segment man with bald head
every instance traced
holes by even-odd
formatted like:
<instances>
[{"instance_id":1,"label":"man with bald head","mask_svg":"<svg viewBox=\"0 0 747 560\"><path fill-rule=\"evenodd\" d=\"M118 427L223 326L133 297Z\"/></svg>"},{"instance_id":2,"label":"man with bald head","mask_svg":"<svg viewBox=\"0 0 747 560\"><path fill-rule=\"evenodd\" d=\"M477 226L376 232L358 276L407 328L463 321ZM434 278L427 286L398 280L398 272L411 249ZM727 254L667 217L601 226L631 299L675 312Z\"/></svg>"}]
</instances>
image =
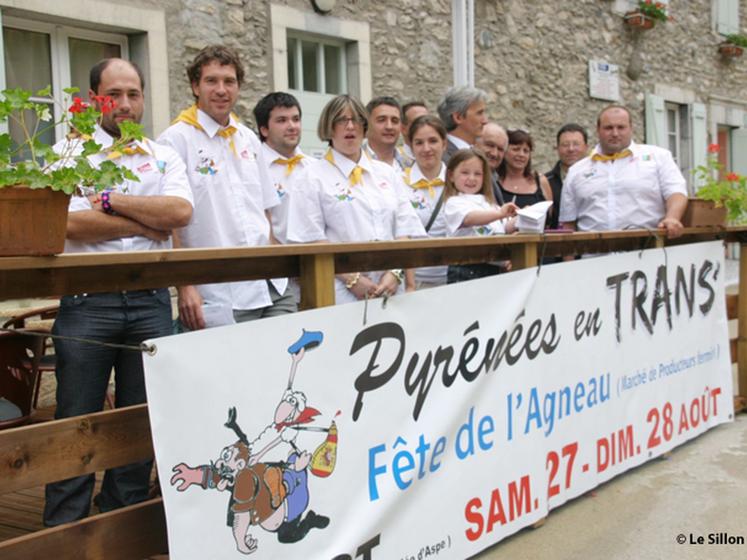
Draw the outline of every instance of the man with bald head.
<instances>
[{"instance_id":1,"label":"man with bald head","mask_svg":"<svg viewBox=\"0 0 747 560\"><path fill-rule=\"evenodd\" d=\"M173 150L146 139L134 141L124 148L108 150L120 135L120 123L128 121L140 122L144 109L142 72L134 63L119 59L104 59L91 69L89 97L105 112L92 138L105 151L89 157L94 166L110 160L130 170L140 181L127 180L102 193L86 192L70 200L65 252L108 252L166 250L171 247L171 231L189 224L192 215L193 201L184 163ZM55 338L57 393L56 419L102 411L112 368L116 378L116 407L123 407L144 403L146 399L141 351L82 342L77 339L88 339L137 348L144 340L169 335L172 331L171 303L168 288L157 289L63 295L52 333L76 339ZM48 527L74 521L88 516L96 476L89 474L46 485L43 521ZM99 495L93 500L102 512L147 500L152 460L106 470ZM80 153L83 149L81 138L72 136L56 146L54 150ZM113 101L115 107L109 111L109 100Z\"/></svg>"},{"instance_id":2,"label":"man with bald head","mask_svg":"<svg viewBox=\"0 0 747 560\"><path fill-rule=\"evenodd\" d=\"M599 142L590 155L571 166L563 186L559 220L567 227L583 231L618 230L636 228L651 229L662 228L670 239L681 235L683 227L681 221L687 205L687 192L685 180L670 152L662 147L633 143L632 117L628 109L619 105L610 105L601 111L597 120L597 133Z\"/></svg>"},{"instance_id":3,"label":"man with bald head","mask_svg":"<svg viewBox=\"0 0 747 560\"><path fill-rule=\"evenodd\" d=\"M504 202L497 171L499 166L503 160L508 144L508 136L506 130L498 124L493 122L489 122L484 125L481 135L476 140L475 147L481 150L485 155L491 170L491 179L495 197L500 205Z\"/></svg>"}]
</instances>

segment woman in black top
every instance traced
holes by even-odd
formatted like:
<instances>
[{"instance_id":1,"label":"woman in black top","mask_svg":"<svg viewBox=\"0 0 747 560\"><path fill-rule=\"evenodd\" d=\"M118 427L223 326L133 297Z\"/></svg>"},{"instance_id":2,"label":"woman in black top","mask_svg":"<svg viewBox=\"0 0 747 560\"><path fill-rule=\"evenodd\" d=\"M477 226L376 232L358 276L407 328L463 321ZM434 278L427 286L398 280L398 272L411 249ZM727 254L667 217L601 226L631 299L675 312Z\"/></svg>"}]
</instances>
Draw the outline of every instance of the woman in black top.
<instances>
[{"instance_id":1,"label":"woman in black top","mask_svg":"<svg viewBox=\"0 0 747 560\"><path fill-rule=\"evenodd\" d=\"M545 200L552 201L552 190L545 176L534 172L531 165L531 154L533 150L533 141L528 131L518 130L508 130L508 147L503 160L498 168L501 191L506 202L513 202L520 208Z\"/></svg>"}]
</instances>

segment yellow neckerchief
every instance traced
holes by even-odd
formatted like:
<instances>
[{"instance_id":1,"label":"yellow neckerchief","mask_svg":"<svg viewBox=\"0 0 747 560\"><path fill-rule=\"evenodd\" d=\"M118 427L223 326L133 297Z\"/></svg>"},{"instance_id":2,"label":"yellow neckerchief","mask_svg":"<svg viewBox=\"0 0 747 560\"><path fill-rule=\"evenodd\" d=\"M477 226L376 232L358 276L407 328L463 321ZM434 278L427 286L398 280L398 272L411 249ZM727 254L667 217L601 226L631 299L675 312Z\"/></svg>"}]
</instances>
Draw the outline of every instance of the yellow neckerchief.
<instances>
[{"instance_id":1,"label":"yellow neckerchief","mask_svg":"<svg viewBox=\"0 0 747 560\"><path fill-rule=\"evenodd\" d=\"M425 178L422 178L414 183L411 182L411 174L412 168L408 167L405 171L405 175L404 180L407 185L415 189L423 189L427 188L429 193L430 198L435 198L435 187L441 186L445 185L444 181L439 177L429 180Z\"/></svg>"},{"instance_id":2,"label":"yellow neckerchief","mask_svg":"<svg viewBox=\"0 0 747 560\"><path fill-rule=\"evenodd\" d=\"M120 150L114 150L110 152L107 156L106 160L114 160L118 159L124 155L128 155L130 156L138 154L143 155L150 155L148 151L143 148L139 145L135 144L130 145L125 147Z\"/></svg>"},{"instance_id":3,"label":"yellow neckerchief","mask_svg":"<svg viewBox=\"0 0 747 560\"><path fill-rule=\"evenodd\" d=\"M206 132L203 126L199 123L197 111L197 105L193 105L190 107L182 111L172 123L183 122L196 128L201 131ZM229 124L229 125L218 130L216 134L221 137L229 140L229 146L234 156L238 156L233 137L238 130L235 126ZM231 117L237 119L236 115L231 112Z\"/></svg>"},{"instance_id":4,"label":"yellow neckerchief","mask_svg":"<svg viewBox=\"0 0 747 560\"><path fill-rule=\"evenodd\" d=\"M354 186L362 182L362 176L364 169L356 164L352 170L349 175L350 187ZM335 163L333 154L331 148L325 153L324 159L339 169Z\"/></svg>"},{"instance_id":5,"label":"yellow neckerchief","mask_svg":"<svg viewBox=\"0 0 747 560\"><path fill-rule=\"evenodd\" d=\"M286 165L285 177L289 176L304 157L304 154L297 154L292 157L287 159L281 157L277 158L272 162L282 165Z\"/></svg>"},{"instance_id":6,"label":"yellow neckerchief","mask_svg":"<svg viewBox=\"0 0 747 560\"><path fill-rule=\"evenodd\" d=\"M627 147L625 150L609 155L602 154L598 153L592 154L592 161L609 162L628 157L633 155L631 150Z\"/></svg>"}]
</instances>

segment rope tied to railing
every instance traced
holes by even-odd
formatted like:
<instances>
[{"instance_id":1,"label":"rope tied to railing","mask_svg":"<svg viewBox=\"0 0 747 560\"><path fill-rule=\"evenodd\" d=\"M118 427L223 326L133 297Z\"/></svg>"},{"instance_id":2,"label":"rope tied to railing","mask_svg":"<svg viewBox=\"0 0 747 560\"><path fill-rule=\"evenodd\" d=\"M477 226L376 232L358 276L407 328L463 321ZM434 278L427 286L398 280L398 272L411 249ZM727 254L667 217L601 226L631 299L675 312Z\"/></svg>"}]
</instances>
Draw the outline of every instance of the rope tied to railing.
<instances>
[{"instance_id":1,"label":"rope tied to railing","mask_svg":"<svg viewBox=\"0 0 747 560\"><path fill-rule=\"evenodd\" d=\"M153 344L140 343L138 346L104 342L80 337L59 335L27 329L18 329L0 328L0 332L8 332L38 337L72 341L113 348L141 352L152 356L156 354L157 350L157 346Z\"/></svg>"}]
</instances>

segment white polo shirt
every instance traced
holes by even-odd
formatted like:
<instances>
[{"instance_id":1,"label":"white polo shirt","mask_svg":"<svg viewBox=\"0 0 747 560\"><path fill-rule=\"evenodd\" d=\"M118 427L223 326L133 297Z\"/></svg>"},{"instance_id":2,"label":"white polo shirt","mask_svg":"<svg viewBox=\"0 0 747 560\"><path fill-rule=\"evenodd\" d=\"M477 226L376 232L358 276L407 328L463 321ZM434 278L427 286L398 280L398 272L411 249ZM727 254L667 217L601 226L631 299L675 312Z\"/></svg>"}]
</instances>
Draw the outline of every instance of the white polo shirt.
<instances>
[{"instance_id":1,"label":"white polo shirt","mask_svg":"<svg viewBox=\"0 0 747 560\"><path fill-rule=\"evenodd\" d=\"M293 156L303 156L288 175L288 165L276 161L290 159L281 155L264 141L261 146L262 158L267 167L268 175L277 196L278 204L271 209L272 231L278 241L283 244L287 243L287 220L290 195L290 188L294 178L299 176L304 168L314 159L307 156L297 147Z\"/></svg>"},{"instance_id":2,"label":"white polo shirt","mask_svg":"<svg viewBox=\"0 0 747 560\"><path fill-rule=\"evenodd\" d=\"M655 229L666 214L666 199L677 193L687 196L686 182L672 156L668 150L656 146L630 143L631 156L607 162L593 161L591 155L573 165L569 170L563 185L559 222L575 222L579 231L619 230L633 228ZM600 147L596 146L592 154L600 152Z\"/></svg>"},{"instance_id":3,"label":"white polo shirt","mask_svg":"<svg viewBox=\"0 0 747 560\"><path fill-rule=\"evenodd\" d=\"M179 231L181 245L186 248L209 247L256 247L270 244L270 224L265 214L266 210L279 204L277 194L269 179L266 166L260 163L260 142L254 133L231 115L229 124L238 130L228 139L217 134L223 127L198 108L197 119L203 130L184 122L177 122L163 132L158 140L173 147L185 162L195 201L192 223ZM265 280L199 285L197 287L206 305L227 306L239 310L255 309L273 305L268 284ZM271 280L279 294L283 294L287 286L287 278Z\"/></svg>"},{"instance_id":4,"label":"white polo shirt","mask_svg":"<svg viewBox=\"0 0 747 560\"><path fill-rule=\"evenodd\" d=\"M128 180L110 189L120 194L139 196L174 196L186 200L193 205L193 199L184 163L175 151L168 147L147 139L136 141L130 145L145 153L123 154L112 161L116 164L127 168L139 178L140 182ZM171 248L171 240L163 241L156 241L143 236L127 237L96 242L84 242L67 239L65 243L65 252L111 252L165 250ZM74 212L92 209L92 205L86 196L72 196L70 202L69 211ZM104 148L110 147L113 143L113 138L101 128L96 128L93 140ZM62 140L53 148L59 153L63 150L68 142L74 142L73 152L81 153L83 140ZM106 160L106 155L97 154L89 157L92 164L97 165Z\"/></svg>"},{"instance_id":5,"label":"white polo shirt","mask_svg":"<svg viewBox=\"0 0 747 560\"><path fill-rule=\"evenodd\" d=\"M311 162L293 184L289 207L287 237L290 242L308 242L327 241L337 243L349 242L386 241L402 237L425 237L425 230L402 188L402 183L390 166L371 160L364 149L357 164L331 148L321 160ZM356 301L355 297L340 280L336 280L337 303ZM356 166L362 167L361 183L351 185L350 176ZM377 283L383 271L364 273Z\"/></svg>"},{"instance_id":6,"label":"white polo shirt","mask_svg":"<svg viewBox=\"0 0 747 560\"><path fill-rule=\"evenodd\" d=\"M416 188L412 186L425 178L416 162L412 167L401 175L404 186L404 190L412 206L425 228L430 220L442 194L444 186L435 186L431 188ZM423 267L416 269L416 278L420 281L432 283L446 277L448 266L435 266L433 267ZM426 234L430 237L445 237L447 232L444 208L443 203L430 229ZM438 176L441 181L445 183L446 165L442 163Z\"/></svg>"},{"instance_id":7,"label":"white polo shirt","mask_svg":"<svg viewBox=\"0 0 747 560\"><path fill-rule=\"evenodd\" d=\"M485 225L465 227L462 227L462 223L469 213L476 211L491 210L499 210L498 206L490 203L483 194L469 194L461 193L456 196L452 196L447 199L444 204L445 219L448 235L457 237L468 236L480 236L499 235L505 233L505 226L502 220L496 220Z\"/></svg>"}]
</instances>

